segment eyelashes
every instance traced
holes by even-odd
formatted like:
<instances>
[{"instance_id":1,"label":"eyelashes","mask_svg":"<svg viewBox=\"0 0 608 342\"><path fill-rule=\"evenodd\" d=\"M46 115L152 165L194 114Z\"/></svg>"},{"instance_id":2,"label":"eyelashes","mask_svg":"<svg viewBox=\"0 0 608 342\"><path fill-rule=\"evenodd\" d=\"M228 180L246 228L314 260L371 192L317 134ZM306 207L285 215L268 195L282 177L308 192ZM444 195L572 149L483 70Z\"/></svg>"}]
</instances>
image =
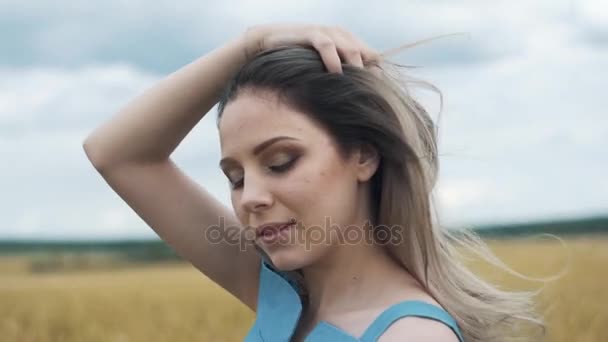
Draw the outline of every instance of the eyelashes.
<instances>
[{"instance_id":1,"label":"eyelashes","mask_svg":"<svg viewBox=\"0 0 608 342\"><path fill-rule=\"evenodd\" d=\"M299 158L299 156L293 158L289 161L285 163L278 165L269 166L268 168L272 174L282 174L288 171L294 166L296 162ZM235 190L241 188L243 185L243 179L240 180L236 182L230 182L231 189Z\"/></svg>"},{"instance_id":2,"label":"eyelashes","mask_svg":"<svg viewBox=\"0 0 608 342\"><path fill-rule=\"evenodd\" d=\"M284 172L290 169L296 161L297 157L296 157L285 163L280 165L275 166L271 166L269 167L271 170L275 172L280 173Z\"/></svg>"}]
</instances>

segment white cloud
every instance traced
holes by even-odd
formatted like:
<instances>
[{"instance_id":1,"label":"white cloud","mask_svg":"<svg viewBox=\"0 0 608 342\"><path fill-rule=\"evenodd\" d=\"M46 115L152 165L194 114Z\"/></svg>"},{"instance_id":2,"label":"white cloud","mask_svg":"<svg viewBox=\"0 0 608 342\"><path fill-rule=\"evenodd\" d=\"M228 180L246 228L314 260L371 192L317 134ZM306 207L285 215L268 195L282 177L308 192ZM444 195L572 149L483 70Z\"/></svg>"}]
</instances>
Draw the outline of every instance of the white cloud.
<instances>
[{"instance_id":1,"label":"white cloud","mask_svg":"<svg viewBox=\"0 0 608 342\"><path fill-rule=\"evenodd\" d=\"M136 71L125 65L96 66L92 65L75 70L62 68L44 68L0 69L0 127L7 126L21 130L34 130L41 127L45 129L52 127L57 130L66 131L77 128L88 127L113 112L133 95L158 78L157 76Z\"/></svg>"},{"instance_id":2,"label":"white cloud","mask_svg":"<svg viewBox=\"0 0 608 342\"><path fill-rule=\"evenodd\" d=\"M582 20L586 21L591 26L600 29L608 30L608 4L606 1L598 0L582 0L578 2L578 12Z\"/></svg>"},{"instance_id":3,"label":"white cloud","mask_svg":"<svg viewBox=\"0 0 608 342\"><path fill-rule=\"evenodd\" d=\"M153 84L160 77L123 65L87 67L75 70L40 68L0 71L0 99L10 99L10 106L2 106L0 112L0 154L4 160L0 185L5 196L0 197L0 206L3 218L0 227L0 237L51 238L71 237L75 238L98 237L107 238L127 236L152 236L151 229L112 191L89 163L82 148L82 143L88 134L134 96ZM226 185L218 168L209 168L209 164L216 164L219 160L219 145L215 125L214 112L209 112L210 118L205 118L192 132L174 154L176 161L197 172L193 178L203 182L228 204L226 191L221 191Z\"/></svg>"},{"instance_id":4,"label":"white cloud","mask_svg":"<svg viewBox=\"0 0 608 342\"><path fill-rule=\"evenodd\" d=\"M455 32L468 32L473 36L471 41L455 39L446 40L441 51L451 56L441 56L438 50L427 50L423 60L433 59L448 64L459 63L470 60L498 58L505 55L517 53L530 29L565 20L578 7L565 0L520 2L506 1L472 1L455 3L450 1L383 1L380 6L361 1L322 1L316 0L273 3L269 1L226 1L215 3L200 1L182 1L178 7L170 0L156 1L153 6L146 2L113 0L98 4L65 1L39 2L34 5L13 1L6 1L1 4L0 20L16 25L12 30L19 39L7 39L7 47L26 52L26 56L7 54L5 60L17 65L33 59L40 64L52 63L78 65L92 61L119 62L127 58L133 63L140 63L157 70L175 66L243 31L247 26L272 22L305 22L329 25L342 25L367 38L374 40L372 45L380 49L386 49L417 39L433 35Z\"/></svg>"},{"instance_id":5,"label":"white cloud","mask_svg":"<svg viewBox=\"0 0 608 342\"><path fill-rule=\"evenodd\" d=\"M608 69L608 49L579 38L590 30L599 35L606 33L605 4L601 1L576 2L547 0L530 2L497 1L493 2L387 1L381 6L370 6L368 2L307 2L247 5L241 2L222 2L210 12L208 2L182 2L178 8L168 1L154 3L111 1L93 5L41 2L34 5L13 1L0 2L1 11L23 23L35 16L26 33L17 31L15 41L28 46L29 54L18 59L38 61L18 68L8 57L0 57L0 154L4 161L0 179L1 237L101 237L154 236L153 232L103 181L86 159L81 146L85 136L127 102L162 77L163 72L152 72L145 58L152 56L163 61L178 55L192 56L251 24L275 21L315 22L347 26L379 49L434 35L453 32L469 32L470 39L448 38L402 53L397 61L427 66L415 73L439 86L446 98L440 136L441 176L438 191L442 214L451 223L503 221L606 212L608 208L608 185L605 174L608 169L608 123L604 90L608 84L602 72ZM187 137L174 154L175 161L191 176L230 207L228 185L216 165L220 157L214 110ZM420 94L428 108L436 108L436 96ZM8 42L7 30L1 30L0 38Z\"/></svg>"},{"instance_id":6,"label":"white cloud","mask_svg":"<svg viewBox=\"0 0 608 342\"><path fill-rule=\"evenodd\" d=\"M481 203L487 196L492 194L491 189L491 185L483 181L475 179L465 179L461 180L449 180L445 186L438 184L437 188L439 195L440 202L450 210L454 211L474 205L480 205Z\"/></svg>"}]
</instances>

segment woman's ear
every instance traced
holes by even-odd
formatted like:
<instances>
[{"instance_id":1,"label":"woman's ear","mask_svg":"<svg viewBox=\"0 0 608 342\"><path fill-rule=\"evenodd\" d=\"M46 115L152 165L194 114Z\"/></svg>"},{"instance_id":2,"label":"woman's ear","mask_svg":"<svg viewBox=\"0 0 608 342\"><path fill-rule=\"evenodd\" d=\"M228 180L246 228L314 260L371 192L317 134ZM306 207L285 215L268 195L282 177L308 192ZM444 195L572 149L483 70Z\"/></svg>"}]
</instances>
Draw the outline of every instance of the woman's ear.
<instances>
[{"instance_id":1,"label":"woman's ear","mask_svg":"<svg viewBox=\"0 0 608 342\"><path fill-rule=\"evenodd\" d=\"M365 143L360 146L357 150L356 155L356 159L357 177L360 182L366 182L374 175L377 170L379 166L380 160L380 156L376 148L369 144Z\"/></svg>"}]
</instances>

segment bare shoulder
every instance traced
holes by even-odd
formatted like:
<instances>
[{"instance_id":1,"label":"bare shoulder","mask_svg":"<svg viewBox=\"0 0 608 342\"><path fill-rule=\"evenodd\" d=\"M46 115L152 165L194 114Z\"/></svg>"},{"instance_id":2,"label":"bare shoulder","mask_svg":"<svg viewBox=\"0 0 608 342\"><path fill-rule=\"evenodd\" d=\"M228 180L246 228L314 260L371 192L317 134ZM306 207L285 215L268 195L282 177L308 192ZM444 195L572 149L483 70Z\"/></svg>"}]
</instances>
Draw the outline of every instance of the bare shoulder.
<instances>
[{"instance_id":1,"label":"bare shoulder","mask_svg":"<svg viewBox=\"0 0 608 342\"><path fill-rule=\"evenodd\" d=\"M409 341L432 342L459 342L458 336L455 334L449 326L441 322L432 319L408 316L400 319L391 324L387 330L382 334L378 340L378 342L400 342Z\"/></svg>"}]
</instances>

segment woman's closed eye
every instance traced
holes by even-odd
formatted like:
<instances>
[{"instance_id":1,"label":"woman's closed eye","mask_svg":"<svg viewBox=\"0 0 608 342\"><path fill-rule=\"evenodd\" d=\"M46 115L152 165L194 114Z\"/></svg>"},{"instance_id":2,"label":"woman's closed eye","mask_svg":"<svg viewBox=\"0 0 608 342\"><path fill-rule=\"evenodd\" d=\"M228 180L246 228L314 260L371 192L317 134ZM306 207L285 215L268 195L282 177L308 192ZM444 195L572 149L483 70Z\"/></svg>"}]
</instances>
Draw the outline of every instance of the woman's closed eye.
<instances>
[{"instance_id":1,"label":"woman's closed eye","mask_svg":"<svg viewBox=\"0 0 608 342\"><path fill-rule=\"evenodd\" d=\"M287 162L281 164L268 166L268 170L269 169L271 173L280 174L281 174L288 171L288 170L292 168L296 161L299 157L294 157L296 158L293 158ZM237 189L243 186L243 178L241 178L241 179L235 182L231 182L231 188L233 189Z\"/></svg>"},{"instance_id":2,"label":"woman's closed eye","mask_svg":"<svg viewBox=\"0 0 608 342\"><path fill-rule=\"evenodd\" d=\"M280 173L289 170L289 169L295 162L297 158L298 157L294 158L293 158L287 162L279 165L273 165L269 167L272 171Z\"/></svg>"}]
</instances>

